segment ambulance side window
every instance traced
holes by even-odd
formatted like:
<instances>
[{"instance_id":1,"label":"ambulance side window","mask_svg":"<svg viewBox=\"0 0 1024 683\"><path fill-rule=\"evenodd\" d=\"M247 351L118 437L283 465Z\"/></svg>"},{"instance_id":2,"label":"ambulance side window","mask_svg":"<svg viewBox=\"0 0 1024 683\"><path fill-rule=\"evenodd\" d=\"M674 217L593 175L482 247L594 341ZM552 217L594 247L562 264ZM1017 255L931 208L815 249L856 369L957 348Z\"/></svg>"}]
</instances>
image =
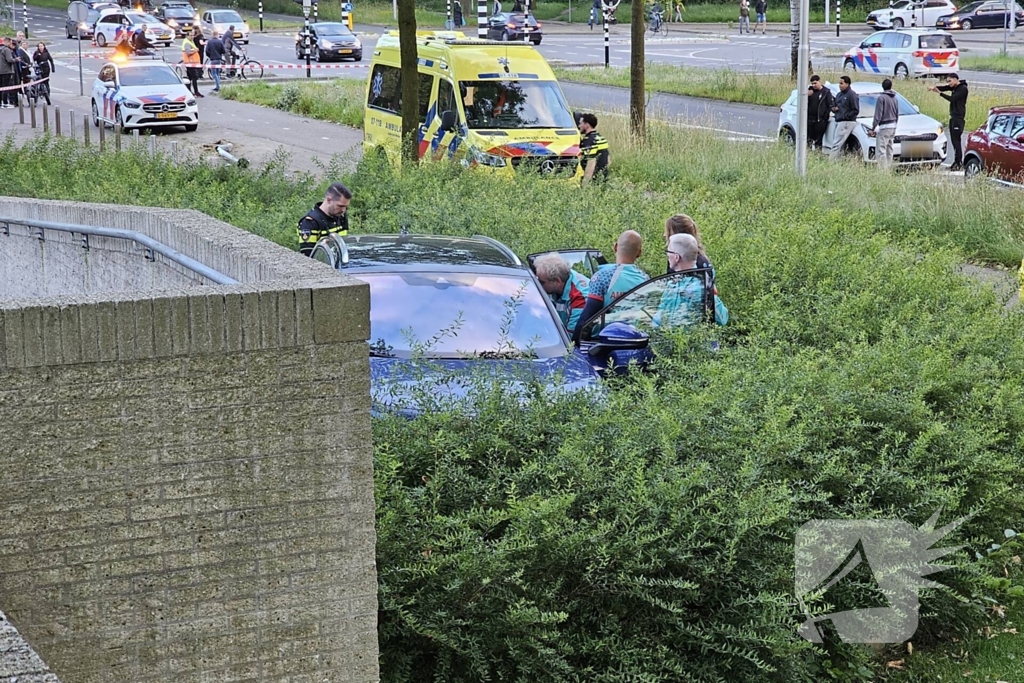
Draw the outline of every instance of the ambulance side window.
<instances>
[{"instance_id":1,"label":"ambulance side window","mask_svg":"<svg viewBox=\"0 0 1024 683\"><path fill-rule=\"evenodd\" d=\"M419 121L420 125L425 125L430 106L430 100L432 92L434 80L434 75L423 73L419 73Z\"/></svg>"},{"instance_id":2,"label":"ambulance side window","mask_svg":"<svg viewBox=\"0 0 1024 683\"><path fill-rule=\"evenodd\" d=\"M446 111L452 111L458 114L458 108L454 90L450 82L444 79L440 79L438 88L437 111L438 115Z\"/></svg>"},{"instance_id":3,"label":"ambulance side window","mask_svg":"<svg viewBox=\"0 0 1024 683\"><path fill-rule=\"evenodd\" d=\"M401 114L401 71L397 68L379 64L374 67L370 82L367 106L397 114Z\"/></svg>"}]
</instances>

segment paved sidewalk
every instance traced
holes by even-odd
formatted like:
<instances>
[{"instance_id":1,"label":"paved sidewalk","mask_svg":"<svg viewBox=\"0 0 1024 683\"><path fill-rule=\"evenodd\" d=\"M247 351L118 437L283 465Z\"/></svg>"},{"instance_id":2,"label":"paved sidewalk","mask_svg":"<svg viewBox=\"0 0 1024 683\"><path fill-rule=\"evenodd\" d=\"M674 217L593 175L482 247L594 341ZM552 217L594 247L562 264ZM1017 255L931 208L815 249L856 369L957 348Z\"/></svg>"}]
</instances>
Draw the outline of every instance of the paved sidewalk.
<instances>
[{"instance_id":1,"label":"paved sidewalk","mask_svg":"<svg viewBox=\"0 0 1024 683\"><path fill-rule=\"evenodd\" d=\"M210 84L206 82L205 97L200 100L200 127L195 133L184 133L179 129L156 133L156 144L161 149L168 150L172 140L177 142L179 150L190 150L212 159L216 158L215 149L203 146L220 141L233 143L232 155L245 158L255 167L268 163L281 149L290 155L288 167L292 173L310 172L320 176L336 155L345 167L354 165L361 155L362 131L344 126L312 119L257 105L225 100L210 92ZM63 135L68 136L68 113L74 109L76 138L83 139L82 118L90 109L90 98L65 93L53 93L53 105L60 108L63 121ZM42 112L37 108L37 130L30 127L29 111L25 109L25 124L19 124L19 110L0 110L0 138L4 138L12 131L18 141L25 141L42 132ZM98 146L99 130L90 124L90 145ZM114 132L108 128L105 132L106 144L112 148L114 144ZM55 113L51 108L51 133ZM126 135L121 144L129 139Z\"/></svg>"}]
</instances>

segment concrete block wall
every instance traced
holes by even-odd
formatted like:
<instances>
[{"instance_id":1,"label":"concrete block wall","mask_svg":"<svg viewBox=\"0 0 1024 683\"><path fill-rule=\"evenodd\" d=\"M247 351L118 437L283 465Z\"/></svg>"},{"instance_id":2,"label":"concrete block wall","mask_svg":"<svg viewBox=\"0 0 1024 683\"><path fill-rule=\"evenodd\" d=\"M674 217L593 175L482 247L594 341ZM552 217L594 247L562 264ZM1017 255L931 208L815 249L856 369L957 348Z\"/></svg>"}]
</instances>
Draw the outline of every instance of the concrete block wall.
<instances>
[{"instance_id":1,"label":"concrete block wall","mask_svg":"<svg viewBox=\"0 0 1024 683\"><path fill-rule=\"evenodd\" d=\"M378 681L374 509L369 411L368 288L315 262L220 223L213 232L236 246L215 268L244 280L239 286L208 285L103 296L81 295L0 301L0 535L0 608L63 683L122 681ZM93 214L94 224L107 225L124 207L106 207L109 216ZM199 237L179 234L176 248L197 259L181 245ZM66 222L88 222L93 206ZM189 218L171 215L167 230ZM250 255L237 245L258 240Z\"/></svg>"}]
</instances>

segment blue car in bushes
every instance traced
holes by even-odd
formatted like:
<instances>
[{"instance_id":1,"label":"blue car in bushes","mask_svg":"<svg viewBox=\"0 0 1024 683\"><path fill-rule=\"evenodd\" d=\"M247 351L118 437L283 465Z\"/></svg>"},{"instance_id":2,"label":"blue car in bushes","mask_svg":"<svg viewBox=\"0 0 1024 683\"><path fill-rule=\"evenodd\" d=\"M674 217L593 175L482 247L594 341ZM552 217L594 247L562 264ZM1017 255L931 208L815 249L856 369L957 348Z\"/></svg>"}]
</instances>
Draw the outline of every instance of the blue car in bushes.
<instances>
[{"instance_id":1,"label":"blue car in bushes","mask_svg":"<svg viewBox=\"0 0 1024 683\"><path fill-rule=\"evenodd\" d=\"M432 379L446 378L437 390L458 399L468 388L448 378L479 371L514 386L525 376L568 391L581 391L598 386L600 376L611 368L625 368L632 360L645 366L652 358L647 335L627 323L612 321L593 331L577 349L572 343L534 272L506 246L486 236L460 237L414 234L364 234L342 237L331 235L318 242L311 257L370 284L370 345L371 389L375 410L392 410L412 416L417 412L410 385ZM600 254L591 249L562 253L574 265L596 267Z\"/></svg>"}]
</instances>

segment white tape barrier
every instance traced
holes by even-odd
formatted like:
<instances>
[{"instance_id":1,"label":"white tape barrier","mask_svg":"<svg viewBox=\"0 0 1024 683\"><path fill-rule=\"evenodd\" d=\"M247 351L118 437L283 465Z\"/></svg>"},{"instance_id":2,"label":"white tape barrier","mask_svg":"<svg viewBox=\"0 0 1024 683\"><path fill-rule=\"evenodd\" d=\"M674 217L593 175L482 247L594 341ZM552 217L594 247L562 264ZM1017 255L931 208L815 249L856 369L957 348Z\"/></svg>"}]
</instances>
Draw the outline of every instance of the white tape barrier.
<instances>
[{"instance_id":1,"label":"white tape barrier","mask_svg":"<svg viewBox=\"0 0 1024 683\"><path fill-rule=\"evenodd\" d=\"M369 64L358 63L352 64L327 64L313 63L308 66L313 69L353 69L368 68ZM260 63L265 71L273 71L283 69L303 69L307 68L305 64ZM207 63L202 65L197 65L193 68L214 69L235 69L242 68L242 62L237 62L233 65L225 64L215 65ZM83 58L103 59L111 62L111 57L101 55L83 55ZM182 62L175 63L163 62L170 66L184 68L190 66ZM76 67L75 59L61 64L66 67Z\"/></svg>"},{"instance_id":2,"label":"white tape barrier","mask_svg":"<svg viewBox=\"0 0 1024 683\"><path fill-rule=\"evenodd\" d=\"M14 86L0 88L0 91L9 91L22 90L25 88L50 80L50 76L45 78L41 79L27 83L24 83Z\"/></svg>"}]
</instances>

